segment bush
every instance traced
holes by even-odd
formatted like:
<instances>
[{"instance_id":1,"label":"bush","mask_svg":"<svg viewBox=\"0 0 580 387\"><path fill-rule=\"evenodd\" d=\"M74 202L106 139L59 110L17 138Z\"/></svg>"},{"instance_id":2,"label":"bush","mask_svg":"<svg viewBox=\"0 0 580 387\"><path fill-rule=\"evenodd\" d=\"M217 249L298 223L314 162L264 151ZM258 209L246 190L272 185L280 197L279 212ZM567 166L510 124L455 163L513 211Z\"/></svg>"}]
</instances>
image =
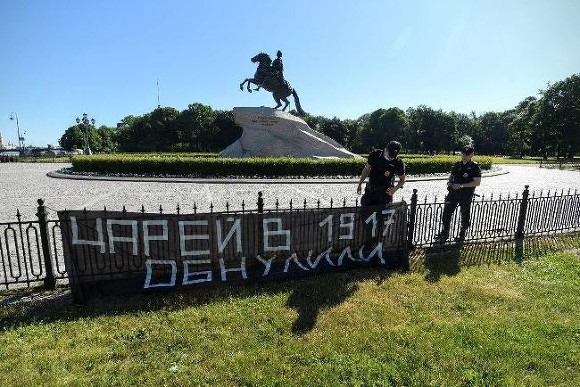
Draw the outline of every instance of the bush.
<instances>
[{"instance_id":1,"label":"bush","mask_svg":"<svg viewBox=\"0 0 580 387\"><path fill-rule=\"evenodd\" d=\"M366 158L356 159L321 159L299 158L220 158L210 154L200 155L180 154L116 154L110 155L75 156L72 161L74 171L110 174L182 175L201 177L286 177L359 176L366 162ZM407 166L407 174L415 175L451 172L452 164L458 160L458 156L434 156L432 157L404 159ZM489 169L491 165L491 157L478 157L477 160L483 169Z\"/></svg>"}]
</instances>

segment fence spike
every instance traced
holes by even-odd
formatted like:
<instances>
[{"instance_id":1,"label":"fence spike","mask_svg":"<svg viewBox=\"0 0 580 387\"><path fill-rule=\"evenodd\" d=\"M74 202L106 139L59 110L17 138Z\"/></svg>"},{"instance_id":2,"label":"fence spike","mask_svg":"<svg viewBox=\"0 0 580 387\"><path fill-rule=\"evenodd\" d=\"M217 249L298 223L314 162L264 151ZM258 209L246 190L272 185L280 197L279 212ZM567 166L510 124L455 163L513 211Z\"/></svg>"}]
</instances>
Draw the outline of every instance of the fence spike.
<instances>
[{"instance_id":1,"label":"fence spike","mask_svg":"<svg viewBox=\"0 0 580 387\"><path fill-rule=\"evenodd\" d=\"M243 214L245 211L245 202L243 199L241 204L242 212Z\"/></svg>"},{"instance_id":2,"label":"fence spike","mask_svg":"<svg viewBox=\"0 0 580 387\"><path fill-rule=\"evenodd\" d=\"M226 201L226 213L230 213L229 212L230 205L228 201Z\"/></svg>"},{"instance_id":3,"label":"fence spike","mask_svg":"<svg viewBox=\"0 0 580 387\"><path fill-rule=\"evenodd\" d=\"M279 201L277 198L275 204L276 211L278 211L279 207Z\"/></svg>"},{"instance_id":4,"label":"fence spike","mask_svg":"<svg viewBox=\"0 0 580 387\"><path fill-rule=\"evenodd\" d=\"M179 215L180 213L180 206L178 202L176 209L177 214Z\"/></svg>"},{"instance_id":5,"label":"fence spike","mask_svg":"<svg viewBox=\"0 0 580 387\"><path fill-rule=\"evenodd\" d=\"M19 209L17 209L16 216L19 222L20 222L21 216Z\"/></svg>"},{"instance_id":6,"label":"fence spike","mask_svg":"<svg viewBox=\"0 0 580 387\"><path fill-rule=\"evenodd\" d=\"M258 199L256 205L257 203L257 209L258 213L263 213L263 208L264 204L262 196L262 192L260 190L258 193Z\"/></svg>"},{"instance_id":7,"label":"fence spike","mask_svg":"<svg viewBox=\"0 0 580 387\"><path fill-rule=\"evenodd\" d=\"M355 200L355 208L358 208L358 197L356 197Z\"/></svg>"},{"instance_id":8,"label":"fence spike","mask_svg":"<svg viewBox=\"0 0 580 387\"><path fill-rule=\"evenodd\" d=\"M194 214L198 213L197 212L197 207L196 202L194 202L193 207Z\"/></svg>"},{"instance_id":9,"label":"fence spike","mask_svg":"<svg viewBox=\"0 0 580 387\"><path fill-rule=\"evenodd\" d=\"M163 214L163 209L161 204L160 203L159 209L159 213L162 214Z\"/></svg>"},{"instance_id":10,"label":"fence spike","mask_svg":"<svg viewBox=\"0 0 580 387\"><path fill-rule=\"evenodd\" d=\"M304 198L303 205L304 210L306 210L307 206L307 202L306 198Z\"/></svg>"},{"instance_id":11,"label":"fence spike","mask_svg":"<svg viewBox=\"0 0 580 387\"><path fill-rule=\"evenodd\" d=\"M330 207L332 210L333 206L333 200L331 197L330 202Z\"/></svg>"},{"instance_id":12,"label":"fence spike","mask_svg":"<svg viewBox=\"0 0 580 387\"><path fill-rule=\"evenodd\" d=\"M143 204L142 203L141 211L144 215L145 212L145 208Z\"/></svg>"},{"instance_id":13,"label":"fence spike","mask_svg":"<svg viewBox=\"0 0 580 387\"><path fill-rule=\"evenodd\" d=\"M293 205L293 201L291 197L289 204L290 211L291 209L292 211Z\"/></svg>"},{"instance_id":14,"label":"fence spike","mask_svg":"<svg viewBox=\"0 0 580 387\"><path fill-rule=\"evenodd\" d=\"M320 199L318 199L317 202L317 209L320 209Z\"/></svg>"},{"instance_id":15,"label":"fence spike","mask_svg":"<svg viewBox=\"0 0 580 387\"><path fill-rule=\"evenodd\" d=\"M346 198L343 198L343 208L346 208Z\"/></svg>"},{"instance_id":16,"label":"fence spike","mask_svg":"<svg viewBox=\"0 0 580 387\"><path fill-rule=\"evenodd\" d=\"M127 211L125 205L123 205L123 210L122 208L123 215L125 215Z\"/></svg>"},{"instance_id":17,"label":"fence spike","mask_svg":"<svg viewBox=\"0 0 580 387\"><path fill-rule=\"evenodd\" d=\"M210 213L214 213L213 212L214 207L213 202L210 202Z\"/></svg>"}]
</instances>

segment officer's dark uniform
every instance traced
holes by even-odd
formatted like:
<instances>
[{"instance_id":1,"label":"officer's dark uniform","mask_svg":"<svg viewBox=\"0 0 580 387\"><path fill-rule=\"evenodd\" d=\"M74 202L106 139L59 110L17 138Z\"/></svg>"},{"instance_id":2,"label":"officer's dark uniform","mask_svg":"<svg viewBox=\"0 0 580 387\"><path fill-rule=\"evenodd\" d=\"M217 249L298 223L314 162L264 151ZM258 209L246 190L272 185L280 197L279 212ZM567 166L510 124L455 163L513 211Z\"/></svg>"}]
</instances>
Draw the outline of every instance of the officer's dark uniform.
<instances>
[{"instance_id":1,"label":"officer's dark uniform","mask_svg":"<svg viewBox=\"0 0 580 387\"><path fill-rule=\"evenodd\" d=\"M368 173L368 183L366 184L364 193L361 199L361 207L360 218L364 240L363 245L364 249L372 248L378 241L383 232L384 223L382 217L382 211L386 205L392 202L393 197L387 193L388 188L394 187L395 176L399 176L399 179L405 175L405 167L404 163L397 155L402 146L397 141L391 141L384 150L376 150L370 153L367 160L367 164L371 167ZM399 254L396 260L390 262L396 267L408 270L408 260L406 254ZM377 212L378 222L376 230L372 223L367 223L366 221L373 211ZM391 160L386 158L387 154L391 156Z\"/></svg>"},{"instance_id":2,"label":"officer's dark uniform","mask_svg":"<svg viewBox=\"0 0 580 387\"><path fill-rule=\"evenodd\" d=\"M439 239L445 239L449 236L451 218L455 210L459 205L461 214L461 229L459 239L464 239L466 232L470 225L470 210L475 187L469 187L461 188L456 190L449 187L449 191L445 199L445 204L442 217L443 228L439 235ZM464 184L472 182L475 177L481 177L481 170L479 165L475 161L470 161L464 165L462 161L458 161L453 167L448 184Z\"/></svg>"},{"instance_id":3,"label":"officer's dark uniform","mask_svg":"<svg viewBox=\"0 0 580 387\"><path fill-rule=\"evenodd\" d=\"M394 186L394 180L395 176L401 176L405 174L405 166L403 161L398 156L392 160L386 159L384 150L375 150L369 154L367 162L371 167L369 175L369 181L365 187L365 191L361 199L361 206L385 205L392 202L392 196L386 193L387 189Z\"/></svg>"}]
</instances>

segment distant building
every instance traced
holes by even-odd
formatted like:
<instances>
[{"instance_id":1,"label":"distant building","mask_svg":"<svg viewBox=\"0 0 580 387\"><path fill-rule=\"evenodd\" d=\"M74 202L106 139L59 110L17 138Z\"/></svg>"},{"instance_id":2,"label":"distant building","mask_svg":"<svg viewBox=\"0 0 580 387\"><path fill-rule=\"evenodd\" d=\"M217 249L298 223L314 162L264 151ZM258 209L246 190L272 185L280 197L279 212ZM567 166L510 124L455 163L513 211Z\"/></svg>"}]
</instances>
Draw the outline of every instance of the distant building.
<instances>
[{"instance_id":1,"label":"distant building","mask_svg":"<svg viewBox=\"0 0 580 387\"><path fill-rule=\"evenodd\" d=\"M14 151L12 150L17 150L17 147L13 144L9 142L5 144L4 145L2 135L0 132L0 150L5 150L3 151L9 150Z\"/></svg>"}]
</instances>

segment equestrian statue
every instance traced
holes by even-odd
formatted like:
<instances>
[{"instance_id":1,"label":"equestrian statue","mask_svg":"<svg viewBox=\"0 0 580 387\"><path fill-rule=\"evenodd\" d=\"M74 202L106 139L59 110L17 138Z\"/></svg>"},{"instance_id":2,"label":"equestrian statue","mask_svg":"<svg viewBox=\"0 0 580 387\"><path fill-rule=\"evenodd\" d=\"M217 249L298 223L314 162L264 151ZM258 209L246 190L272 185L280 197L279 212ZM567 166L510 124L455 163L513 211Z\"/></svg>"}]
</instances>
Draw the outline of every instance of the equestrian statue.
<instances>
[{"instance_id":1,"label":"equestrian statue","mask_svg":"<svg viewBox=\"0 0 580 387\"><path fill-rule=\"evenodd\" d=\"M273 62L268 54L264 53L260 53L251 58L251 62L259 64L253 78L247 78L239 85L242 92L246 83L247 85L247 92L253 92L249 85L252 83L258 87L252 90L258 91L261 87L272 93L273 97L277 104L274 108L276 109L282 106L282 100L285 104L282 109L284 112L290 103L287 97L292 94L294 98L297 112L303 116L306 114L301 107L297 92L292 87L288 81L284 79L283 73L282 52L278 50L277 57Z\"/></svg>"}]
</instances>

